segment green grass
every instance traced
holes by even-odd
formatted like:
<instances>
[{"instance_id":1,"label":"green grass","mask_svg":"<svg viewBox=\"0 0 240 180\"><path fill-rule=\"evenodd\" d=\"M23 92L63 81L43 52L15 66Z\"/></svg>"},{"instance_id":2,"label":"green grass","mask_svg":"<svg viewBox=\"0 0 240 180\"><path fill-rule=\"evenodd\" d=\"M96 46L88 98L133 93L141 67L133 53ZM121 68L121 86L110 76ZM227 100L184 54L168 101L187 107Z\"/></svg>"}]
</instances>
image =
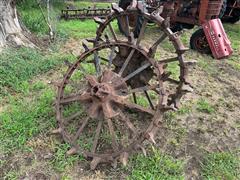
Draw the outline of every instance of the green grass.
<instances>
[{"instance_id":1,"label":"green grass","mask_svg":"<svg viewBox=\"0 0 240 180\"><path fill-rule=\"evenodd\" d=\"M23 99L15 97L11 97L7 110L0 114L1 123L0 124L0 134L1 148L2 148L1 152L7 153L12 151L23 147L28 140L32 138L36 135L40 133L45 132L49 129L55 125L55 116L54 109L52 105L54 97L54 92L47 88L41 92L39 97L35 96L33 99L29 100L27 98Z\"/></svg>"},{"instance_id":2,"label":"green grass","mask_svg":"<svg viewBox=\"0 0 240 180\"><path fill-rule=\"evenodd\" d=\"M64 34L68 36L68 37L77 38L80 40L87 38L94 38L96 35L96 30L98 26L93 20L87 20L83 21L75 20L67 21L61 20L57 27L58 34Z\"/></svg>"},{"instance_id":3,"label":"green grass","mask_svg":"<svg viewBox=\"0 0 240 180\"><path fill-rule=\"evenodd\" d=\"M201 166L202 170L202 172L201 174L204 179L213 180L220 180L224 179L229 180L236 180L240 179L240 157L235 154L225 152L223 153L214 153L210 154L205 157L203 162Z\"/></svg>"},{"instance_id":4,"label":"green grass","mask_svg":"<svg viewBox=\"0 0 240 180\"><path fill-rule=\"evenodd\" d=\"M93 4L92 2L82 1L75 1L74 6L77 8L82 8L86 7L85 8L89 7L93 7ZM111 6L111 2L100 2L96 3L93 3L95 4L97 8L106 8L110 6Z\"/></svg>"},{"instance_id":5,"label":"green grass","mask_svg":"<svg viewBox=\"0 0 240 180\"><path fill-rule=\"evenodd\" d=\"M28 10L20 11L21 13L21 19L26 27L32 32L34 32L43 35L43 34L47 34L49 30L44 18L42 15L40 10L38 9L33 10Z\"/></svg>"},{"instance_id":6,"label":"green grass","mask_svg":"<svg viewBox=\"0 0 240 180\"><path fill-rule=\"evenodd\" d=\"M240 29L240 24L233 24L235 25L229 24L224 24L224 28L227 33L228 36L231 42L231 44L234 50L237 51L239 50L240 46L240 42L235 40L239 39Z\"/></svg>"},{"instance_id":7,"label":"green grass","mask_svg":"<svg viewBox=\"0 0 240 180\"><path fill-rule=\"evenodd\" d=\"M30 31L35 33L38 35L45 35L49 33L49 28L46 22L45 17L46 19L48 15L47 12L47 4L48 3L35 0L25 0L21 2L17 2L17 7L20 17L20 18L23 23ZM61 11L62 8L63 10L64 5L63 1L56 0L52 0L51 2L50 0L50 14L49 12L50 20L50 25L51 23L53 29L57 28L56 27L57 21ZM39 1L43 11L43 15L40 8L38 4Z\"/></svg>"},{"instance_id":8,"label":"green grass","mask_svg":"<svg viewBox=\"0 0 240 180\"><path fill-rule=\"evenodd\" d=\"M226 31L229 38L231 42L231 45L234 51L234 52L231 57L228 58L227 62L235 69L239 71L240 69L239 57L240 53L240 43L239 39L240 29L240 24L236 24L232 25L233 24L224 24L225 31Z\"/></svg>"},{"instance_id":9,"label":"green grass","mask_svg":"<svg viewBox=\"0 0 240 180\"><path fill-rule=\"evenodd\" d=\"M175 180L173 179L179 180L184 179L183 166L183 162L172 157L168 155L164 154L157 150L153 149L152 153L147 158L143 155L139 155L131 161L131 171L129 176L128 177L129 180L170 180L168 179Z\"/></svg>"},{"instance_id":10,"label":"green grass","mask_svg":"<svg viewBox=\"0 0 240 180\"><path fill-rule=\"evenodd\" d=\"M196 109L200 112L211 114L215 112L215 109L213 105L212 105L207 101L201 98L201 99L198 100L196 105L197 105Z\"/></svg>"},{"instance_id":11,"label":"green grass","mask_svg":"<svg viewBox=\"0 0 240 180\"><path fill-rule=\"evenodd\" d=\"M71 147L67 144L57 144L55 148L55 151L53 160L51 162L52 165L55 170L59 172L63 172L68 168L73 166L75 162L79 161L83 161L84 160L83 156L79 155L67 156L66 153L70 148Z\"/></svg>"},{"instance_id":12,"label":"green grass","mask_svg":"<svg viewBox=\"0 0 240 180\"><path fill-rule=\"evenodd\" d=\"M36 50L27 48L21 48L19 49L8 49L1 54L0 61L0 96L5 96L13 93L20 92L24 92L28 85L27 79L28 80L39 74L45 73L51 69L53 69L58 65L62 64L64 59L69 57L66 55L61 55L57 53L50 53L47 55L40 52Z\"/></svg>"}]
</instances>

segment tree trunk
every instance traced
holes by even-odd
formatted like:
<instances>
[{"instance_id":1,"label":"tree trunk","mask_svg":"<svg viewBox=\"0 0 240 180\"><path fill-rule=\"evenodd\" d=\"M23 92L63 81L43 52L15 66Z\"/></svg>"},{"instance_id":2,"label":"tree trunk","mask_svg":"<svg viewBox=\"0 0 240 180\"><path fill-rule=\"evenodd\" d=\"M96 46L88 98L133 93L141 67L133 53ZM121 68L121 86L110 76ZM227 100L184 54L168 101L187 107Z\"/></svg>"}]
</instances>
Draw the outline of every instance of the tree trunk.
<instances>
[{"instance_id":1,"label":"tree trunk","mask_svg":"<svg viewBox=\"0 0 240 180\"><path fill-rule=\"evenodd\" d=\"M18 46L35 47L35 46L24 33L24 31L21 26L18 19L16 7L15 0L0 0L0 50L5 46L9 45L14 47Z\"/></svg>"}]
</instances>

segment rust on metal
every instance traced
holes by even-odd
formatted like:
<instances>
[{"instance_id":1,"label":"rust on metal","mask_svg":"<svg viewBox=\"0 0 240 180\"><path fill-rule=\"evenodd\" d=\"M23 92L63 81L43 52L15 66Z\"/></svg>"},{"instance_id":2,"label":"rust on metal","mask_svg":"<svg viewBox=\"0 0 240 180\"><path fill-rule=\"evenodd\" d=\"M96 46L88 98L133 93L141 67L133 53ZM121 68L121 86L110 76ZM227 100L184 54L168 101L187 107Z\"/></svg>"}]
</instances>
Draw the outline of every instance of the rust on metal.
<instances>
[{"instance_id":1,"label":"rust on metal","mask_svg":"<svg viewBox=\"0 0 240 180\"><path fill-rule=\"evenodd\" d=\"M103 18L107 16L110 13L111 9L109 8L97 8L87 7L89 8L75 9L65 9L61 11L61 18L66 19L64 20L79 19L91 19L95 17Z\"/></svg>"},{"instance_id":2,"label":"rust on metal","mask_svg":"<svg viewBox=\"0 0 240 180\"><path fill-rule=\"evenodd\" d=\"M142 11L136 8L131 8L125 11L113 3L113 10L102 20L96 19L99 25L96 34L96 39L83 43L85 51L80 55L75 63L66 63L69 67L63 79L58 88L56 104L56 115L59 128L52 132L61 134L64 140L71 145L71 149L66 153L69 155L78 153L91 160L90 168L95 169L99 163L112 163L115 167L117 159L125 165L128 163L128 158L135 150L141 150L146 156L146 151L142 144L146 139L155 144L157 132L161 128L163 115L167 110L177 110L180 99L183 95L191 90L191 86L187 80L188 70L188 66L184 59L183 55L186 50L179 37L178 34L173 33L167 24L163 23L164 19L160 13L163 9L158 9L154 12L150 14ZM142 43L147 26L147 22L153 22L160 29L162 33L148 49ZM165 40L169 40L175 49L175 55L172 57L165 57L160 59L156 55L158 47ZM144 22L138 37L131 36L134 30L129 23L123 23L130 17L137 17L142 16ZM115 21L124 24L127 31L125 40L120 40L111 23ZM167 67L172 63L178 63L179 78L174 80L171 76L171 73ZM94 48L87 47L89 42L93 42ZM141 105L141 99L145 99L146 103ZM110 29L111 37L105 32Z\"/></svg>"}]
</instances>

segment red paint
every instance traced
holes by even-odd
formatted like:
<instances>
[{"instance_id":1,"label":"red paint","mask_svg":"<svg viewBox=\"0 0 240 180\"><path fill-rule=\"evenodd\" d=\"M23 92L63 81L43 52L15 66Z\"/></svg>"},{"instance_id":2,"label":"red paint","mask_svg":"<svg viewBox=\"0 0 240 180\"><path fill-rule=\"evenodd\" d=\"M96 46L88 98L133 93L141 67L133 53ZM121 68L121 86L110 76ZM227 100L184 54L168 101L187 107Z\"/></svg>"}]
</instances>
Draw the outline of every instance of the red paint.
<instances>
[{"instance_id":1,"label":"red paint","mask_svg":"<svg viewBox=\"0 0 240 180\"><path fill-rule=\"evenodd\" d=\"M231 43L228 38L226 34L220 19L212 19L202 25L203 29L207 39L209 45L213 54L214 58L218 59L222 59L230 56L233 52L233 51L231 47Z\"/></svg>"}]
</instances>

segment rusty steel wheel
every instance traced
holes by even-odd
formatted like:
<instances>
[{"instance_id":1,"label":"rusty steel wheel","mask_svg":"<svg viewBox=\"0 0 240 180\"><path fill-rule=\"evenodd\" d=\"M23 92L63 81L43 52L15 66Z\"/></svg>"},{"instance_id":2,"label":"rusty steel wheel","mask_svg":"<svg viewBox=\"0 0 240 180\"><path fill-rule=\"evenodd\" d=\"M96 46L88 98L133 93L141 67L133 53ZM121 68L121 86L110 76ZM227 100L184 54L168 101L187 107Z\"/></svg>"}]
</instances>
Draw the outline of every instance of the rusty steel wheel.
<instances>
[{"instance_id":1,"label":"rusty steel wheel","mask_svg":"<svg viewBox=\"0 0 240 180\"><path fill-rule=\"evenodd\" d=\"M95 169L98 164L107 162L116 165L118 159L125 165L130 154L137 150L142 150L145 155L147 153L142 144L147 138L150 142L155 143L155 136L162 122L162 118L165 111L177 109L181 97L187 92L191 91L190 83L187 81L188 65L190 63L184 62L183 54L186 50L179 39L178 35L171 32L162 19L159 14L140 14L150 19L158 24L163 33L157 39L150 47L149 49L140 44L146 25L146 21L142 27L139 39L129 38L125 41L118 38L111 24L111 15L105 20L96 19L101 25L97 32L97 38L83 43L85 52L79 56L78 60L72 64L68 62L69 67L62 82L58 84L58 92L56 104L57 121L59 128L53 131L53 133L60 133L65 141L70 144L72 148L66 153L69 155L78 153L91 160L90 169ZM158 52L158 46L168 37L173 45L175 53L171 53L171 57L161 57ZM106 34L103 36L105 28L109 27L114 37L112 39ZM119 12L115 5L115 10L112 15L116 19L118 15L126 12ZM94 43L94 48L87 48L90 42ZM132 10L134 13L139 11Z\"/></svg>"},{"instance_id":2,"label":"rusty steel wheel","mask_svg":"<svg viewBox=\"0 0 240 180\"><path fill-rule=\"evenodd\" d=\"M186 91L192 91L190 83L188 79L188 66L194 64L195 62L184 61L184 53L188 50L182 43L178 34L171 31L169 21L164 19L161 15L163 9L164 8L160 7L155 11L150 14L145 12L144 8L140 6L136 7L138 8L130 7L124 11L116 4L112 3L112 12L104 19L95 18L95 22L99 24L94 42L95 45L101 44L103 42L113 41L114 42L125 42L145 50L149 58L150 57L156 59L156 61L164 62L164 69L166 77L165 82L166 80L165 86L167 87L168 95L168 104L174 108L178 108L180 99ZM119 18L128 18L129 16L142 17L142 25L139 30L139 34L138 37L134 37L134 29L130 29L130 24L127 24L126 30L128 35L123 37L118 31L116 24ZM122 61L128 60L134 58L135 53L133 49L132 51L128 51L125 56L121 56L118 58ZM167 45L168 53L163 55L162 50ZM150 27L148 26L148 22L152 22ZM154 36L150 35L154 32Z\"/></svg>"}]
</instances>

